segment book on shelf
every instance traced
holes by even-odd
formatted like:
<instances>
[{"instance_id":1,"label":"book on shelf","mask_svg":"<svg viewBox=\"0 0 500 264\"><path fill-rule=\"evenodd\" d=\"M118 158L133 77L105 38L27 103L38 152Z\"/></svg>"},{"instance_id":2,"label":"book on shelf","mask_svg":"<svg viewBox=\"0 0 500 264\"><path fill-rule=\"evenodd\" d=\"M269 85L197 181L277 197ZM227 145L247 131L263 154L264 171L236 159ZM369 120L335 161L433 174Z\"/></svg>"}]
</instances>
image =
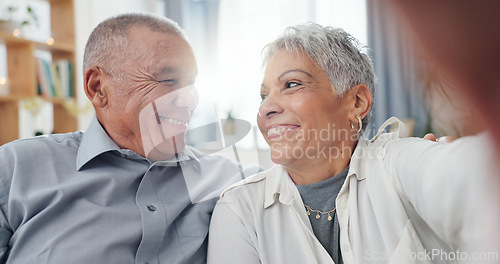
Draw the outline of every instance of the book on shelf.
<instances>
[{"instance_id":1,"label":"book on shelf","mask_svg":"<svg viewBox=\"0 0 500 264\"><path fill-rule=\"evenodd\" d=\"M51 98L74 98L74 91L73 66L71 62L65 59L61 59L51 63L45 59L41 58L37 58L37 85L38 94L44 97Z\"/></svg>"}]
</instances>

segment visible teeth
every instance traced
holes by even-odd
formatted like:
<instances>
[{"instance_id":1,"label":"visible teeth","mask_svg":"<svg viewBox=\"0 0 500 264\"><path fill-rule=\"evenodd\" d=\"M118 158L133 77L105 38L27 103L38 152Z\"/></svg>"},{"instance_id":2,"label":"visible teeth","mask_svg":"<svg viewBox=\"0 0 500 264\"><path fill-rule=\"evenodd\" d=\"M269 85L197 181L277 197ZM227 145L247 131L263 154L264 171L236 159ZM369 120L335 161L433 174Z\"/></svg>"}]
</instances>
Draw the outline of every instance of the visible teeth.
<instances>
[{"instance_id":1,"label":"visible teeth","mask_svg":"<svg viewBox=\"0 0 500 264\"><path fill-rule=\"evenodd\" d=\"M293 127L285 127L282 126L278 127L274 127L269 129L267 135L268 133L268 136L276 134L282 134L289 131L293 129Z\"/></svg>"},{"instance_id":2,"label":"visible teeth","mask_svg":"<svg viewBox=\"0 0 500 264\"><path fill-rule=\"evenodd\" d=\"M167 121L169 123L177 125L183 125L185 122L175 119L162 116L159 116L161 120Z\"/></svg>"}]
</instances>

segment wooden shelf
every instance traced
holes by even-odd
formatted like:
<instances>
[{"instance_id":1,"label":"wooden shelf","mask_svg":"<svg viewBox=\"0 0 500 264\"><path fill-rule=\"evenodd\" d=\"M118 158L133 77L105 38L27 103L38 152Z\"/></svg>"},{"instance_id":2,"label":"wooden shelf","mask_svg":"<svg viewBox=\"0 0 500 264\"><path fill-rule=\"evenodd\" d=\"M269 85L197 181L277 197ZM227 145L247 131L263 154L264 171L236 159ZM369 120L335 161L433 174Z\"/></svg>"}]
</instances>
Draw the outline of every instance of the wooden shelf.
<instances>
[{"instance_id":1,"label":"wooden shelf","mask_svg":"<svg viewBox=\"0 0 500 264\"><path fill-rule=\"evenodd\" d=\"M16 102L20 100L22 100L28 98L28 97L21 96L15 95L3 95L5 96L0 96L0 102Z\"/></svg>"},{"instance_id":2,"label":"wooden shelf","mask_svg":"<svg viewBox=\"0 0 500 264\"><path fill-rule=\"evenodd\" d=\"M54 40L54 43L49 45L48 43L41 42L28 39L15 37L12 33L6 32L0 30L0 40L7 45L33 45L35 48L48 51L68 53L75 53L75 49L74 44L61 42Z\"/></svg>"},{"instance_id":3,"label":"wooden shelf","mask_svg":"<svg viewBox=\"0 0 500 264\"><path fill-rule=\"evenodd\" d=\"M44 0L49 3L51 15L50 21L52 38L51 43L16 37L10 32L0 31L0 43L5 44L7 51L7 68L10 94L6 95L0 95L0 145L19 138L19 101L34 98L40 98L53 104L54 108L54 132L59 133L74 131L78 129L77 123L77 117L70 114L64 106L66 99L60 98L47 98L39 96L37 92L37 60L34 56L35 50L42 50L50 53L53 61L61 59L66 59L75 65L75 43L74 0ZM73 79L76 80L75 71L73 71ZM73 94L76 94L75 87L73 87ZM76 100L76 98L70 98L70 100Z\"/></svg>"},{"instance_id":4,"label":"wooden shelf","mask_svg":"<svg viewBox=\"0 0 500 264\"><path fill-rule=\"evenodd\" d=\"M56 104L63 104L67 101L75 101L75 99L73 98L51 98L40 96L28 96L10 95L6 95L4 96L0 96L0 102L18 102L18 101L31 99L38 98L44 101L51 102L49 103Z\"/></svg>"}]
</instances>

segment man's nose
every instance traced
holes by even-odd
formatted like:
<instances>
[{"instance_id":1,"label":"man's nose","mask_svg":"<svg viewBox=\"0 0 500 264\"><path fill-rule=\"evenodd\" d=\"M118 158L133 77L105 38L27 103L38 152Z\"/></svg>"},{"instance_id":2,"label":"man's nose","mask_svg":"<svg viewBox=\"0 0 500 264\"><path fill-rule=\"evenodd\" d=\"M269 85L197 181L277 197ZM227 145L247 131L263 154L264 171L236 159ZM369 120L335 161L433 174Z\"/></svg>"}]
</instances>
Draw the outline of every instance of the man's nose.
<instances>
[{"instance_id":1,"label":"man's nose","mask_svg":"<svg viewBox=\"0 0 500 264\"><path fill-rule=\"evenodd\" d=\"M190 85L179 89L175 91L174 90L175 95L174 104L176 107L187 108L191 110L192 110L197 106L198 102L198 95L196 87L194 85Z\"/></svg>"}]
</instances>

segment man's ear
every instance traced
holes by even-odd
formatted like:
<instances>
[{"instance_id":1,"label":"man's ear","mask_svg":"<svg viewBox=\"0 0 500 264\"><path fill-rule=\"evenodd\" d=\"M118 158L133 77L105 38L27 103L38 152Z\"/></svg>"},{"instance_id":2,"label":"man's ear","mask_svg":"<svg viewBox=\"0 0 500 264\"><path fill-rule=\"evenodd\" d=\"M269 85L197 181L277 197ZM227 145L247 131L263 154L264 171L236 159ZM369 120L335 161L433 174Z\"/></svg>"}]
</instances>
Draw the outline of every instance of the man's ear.
<instances>
[{"instance_id":1,"label":"man's ear","mask_svg":"<svg viewBox=\"0 0 500 264\"><path fill-rule=\"evenodd\" d=\"M354 106L352 109L350 114L352 115L352 120L356 120L356 116L363 118L369 113L371 107L372 99L371 93L368 87L364 84L360 84L351 88L351 95L353 96L354 100Z\"/></svg>"},{"instance_id":2,"label":"man's ear","mask_svg":"<svg viewBox=\"0 0 500 264\"><path fill-rule=\"evenodd\" d=\"M94 106L96 108L101 108L106 106L108 98L107 97L107 90L104 83L104 78L107 77L106 73L97 67L91 67L85 71L84 76L84 89L87 96Z\"/></svg>"}]
</instances>

